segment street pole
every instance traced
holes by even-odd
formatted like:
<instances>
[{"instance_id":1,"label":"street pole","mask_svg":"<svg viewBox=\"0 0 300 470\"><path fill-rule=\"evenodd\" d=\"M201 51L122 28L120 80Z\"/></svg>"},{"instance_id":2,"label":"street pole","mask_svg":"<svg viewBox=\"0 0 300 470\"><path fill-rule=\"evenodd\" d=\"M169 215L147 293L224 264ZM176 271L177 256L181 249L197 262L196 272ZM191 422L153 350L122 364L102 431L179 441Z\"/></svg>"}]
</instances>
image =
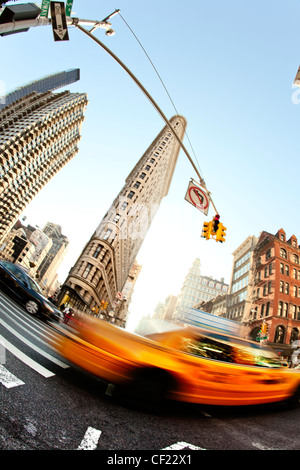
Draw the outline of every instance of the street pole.
<instances>
[{"instance_id":1,"label":"street pole","mask_svg":"<svg viewBox=\"0 0 300 470\"><path fill-rule=\"evenodd\" d=\"M207 190L205 182L194 163L185 146L171 125L171 124L163 112L153 98L137 78L130 70L110 49L91 33L94 30L99 27L105 29L107 35L111 35L115 33L111 28L111 24L107 20L119 13L119 10L115 10L112 14L107 17L102 21L90 20L76 18L66 17L67 26L75 26L92 39L106 51L127 73L146 96L165 122L189 160L199 180L199 184L204 188L210 197L210 201L217 214L217 210L211 198L210 192ZM9 33L16 32L38 26L47 26L52 24L51 18L39 16L37 19L15 21L8 23L0 24L0 35L3 33ZM92 28L90 32L87 30L80 25L90 26L91 24Z\"/></svg>"},{"instance_id":2,"label":"street pole","mask_svg":"<svg viewBox=\"0 0 300 470\"><path fill-rule=\"evenodd\" d=\"M171 125L169 121L163 112L155 101L141 83L125 64L104 44L89 31L88 31L79 24L80 20L77 18L73 18L73 24L79 29L91 38L107 52L127 73L134 81L143 92L155 108L166 123L170 129L184 152L188 158L194 169L199 179L200 184L206 189L205 183L203 179L200 175L195 165L186 148Z\"/></svg>"},{"instance_id":3,"label":"street pole","mask_svg":"<svg viewBox=\"0 0 300 470\"><path fill-rule=\"evenodd\" d=\"M43 26L48 26L52 24L51 18L45 17L39 17L35 19L31 19L21 20L0 24L0 34L7 33L12 33L24 30L24 29L28 29L32 27ZM111 29L111 24L106 21L100 21L98 22L94 20L80 19L75 19L81 24L88 26L93 26L93 30L99 27L105 29L109 36ZM68 26L73 26L73 19L69 17L66 17L66 21Z\"/></svg>"}]
</instances>

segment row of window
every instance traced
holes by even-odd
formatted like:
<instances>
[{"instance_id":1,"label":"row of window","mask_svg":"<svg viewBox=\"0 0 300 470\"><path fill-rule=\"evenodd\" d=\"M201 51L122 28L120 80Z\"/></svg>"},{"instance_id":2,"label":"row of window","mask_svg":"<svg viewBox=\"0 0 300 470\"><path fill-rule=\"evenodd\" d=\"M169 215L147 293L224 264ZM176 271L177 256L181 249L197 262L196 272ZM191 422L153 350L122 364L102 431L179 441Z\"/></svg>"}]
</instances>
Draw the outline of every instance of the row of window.
<instances>
[{"instance_id":1,"label":"row of window","mask_svg":"<svg viewBox=\"0 0 300 470\"><path fill-rule=\"evenodd\" d=\"M280 248L280 256L285 259L288 259L288 254L286 249L282 248ZM299 256L297 254L293 253L292 255L291 253L291 261L294 263L299 264Z\"/></svg>"},{"instance_id":2,"label":"row of window","mask_svg":"<svg viewBox=\"0 0 300 470\"><path fill-rule=\"evenodd\" d=\"M278 302L278 307L277 314L278 316L287 318L289 313L291 314L291 318L294 320L300 320L300 306L281 301ZM270 302L268 302L261 305L259 310L258 306L251 310L250 314L250 318L254 320L261 318L270 314Z\"/></svg>"},{"instance_id":3,"label":"row of window","mask_svg":"<svg viewBox=\"0 0 300 470\"><path fill-rule=\"evenodd\" d=\"M282 293L289 294L290 292L290 286L288 282L285 282L281 280L280 283L279 291ZM293 293L294 297L300 297L300 286L293 285Z\"/></svg>"}]
</instances>

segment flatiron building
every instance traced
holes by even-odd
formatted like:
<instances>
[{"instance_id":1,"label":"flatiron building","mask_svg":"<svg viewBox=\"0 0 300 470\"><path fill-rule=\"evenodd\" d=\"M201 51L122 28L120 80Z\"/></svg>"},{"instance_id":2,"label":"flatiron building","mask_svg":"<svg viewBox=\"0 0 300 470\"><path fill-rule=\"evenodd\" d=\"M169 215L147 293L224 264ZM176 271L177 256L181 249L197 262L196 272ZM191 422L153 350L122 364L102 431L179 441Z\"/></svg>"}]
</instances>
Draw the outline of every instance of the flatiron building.
<instances>
[{"instance_id":1,"label":"flatiron building","mask_svg":"<svg viewBox=\"0 0 300 470\"><path fill-rule=\"evenodd\" d=\"M74 266L71 269L62 289L61 300L71 299L64 294L69 291L76 292L91 312L106 315L106 319L120 326L125 326L127 311L122 304L124 300L124 294L123 290L139 250L150 226L153 218L162 200L168 193L180 149L180 145L173 132L182 140L186 129L186 121L184 117L176 115L169 121L173 130L167 125L163 129L149 147L134 167L128 176L123 187L86 245ZM105 312L100 305L107 305Z\"/></svg>"}]
</instances>

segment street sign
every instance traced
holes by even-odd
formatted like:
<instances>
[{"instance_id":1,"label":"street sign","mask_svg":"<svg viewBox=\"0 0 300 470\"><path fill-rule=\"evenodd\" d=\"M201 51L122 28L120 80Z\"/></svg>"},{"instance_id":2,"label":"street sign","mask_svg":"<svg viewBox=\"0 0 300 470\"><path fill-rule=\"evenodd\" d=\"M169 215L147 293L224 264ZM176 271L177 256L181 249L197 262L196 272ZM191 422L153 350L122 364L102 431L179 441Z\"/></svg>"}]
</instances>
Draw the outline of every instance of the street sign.
<instances>
[{"instance_id":1,"label":"street sign","mask_svg":"<svg viewBox=\"0 0 300 470\"><path fill-rule=\"evenodd\" d=\"M40 17L48 17L48 13L50 4L50 0L42 0L41 9Z\"/></svg>"},{"instance_id":2,"label":"street sign","mask_svg":"<svg viewBox=\"0 0 300 470\"><path fill-rule=\"evenodd\" d=\"M206 215L207 215L209 207L209 197L202 189L197 186L191 181L190 180L189 185L185 196L185 200L189 202L195 207L201 211Z\"/></svg>"},{"instance_id":3,"label":"street sign","mask_svg":"<svg viewBox=\"0 0 300 470\"><path fill-rule=\"evenodd\" d=\"M69 17L71 16L72 7L73 3L73 0L67 0L66 3L66 16Z\"/></svg>"},{"instance_id":4,"label":"street sign","mask_svg":"<svg viewBox=\"0 0 300 470\"><path fill-rule=\"evenodd\" d=\"M68 31L66 20L65 7L64 2L57 2L51 1L50 5L51 9L51 16L53 33L55 41L62 41L69 40Z\"/></svg>"}]
</instances>

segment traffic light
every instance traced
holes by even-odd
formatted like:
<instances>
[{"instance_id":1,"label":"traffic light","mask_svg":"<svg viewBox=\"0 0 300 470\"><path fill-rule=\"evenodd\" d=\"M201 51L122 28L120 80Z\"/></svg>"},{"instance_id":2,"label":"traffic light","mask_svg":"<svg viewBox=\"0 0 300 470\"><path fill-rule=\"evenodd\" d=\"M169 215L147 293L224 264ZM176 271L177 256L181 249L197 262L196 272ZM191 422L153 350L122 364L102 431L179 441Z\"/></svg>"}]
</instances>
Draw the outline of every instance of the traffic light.
<instances>
[{"instance_id":1,"label":"traffic light","mask_svg":"<svg viewBox=\"0 0 300 470\"><path fill-rule=\"evenodd\" d=\"M220 218L219 214L216 214L212 222L212 231L213 233L217 233L218 228L220 223L219 218Z\"/></svg>"},{"instance_id":2,"label":"traffic light","mask_svg":"<svg viewBox=\"0 0 300 470\"><path fill-rule=\"evenodd\" d=\"M216 241L223 242L225 242L226 230L227 230L226 227L224 227L222 223L219 222L218 227L216 234Z\"/></svg>"},{"instance_id":3,"label":"traffic light","mask_svg":"<svg viewBox=\"0 0 300 470\"><path fill-rule=\"evenodd\" d=\"M201 237L208 239L207 240L211 238L212 226L212 222L204 222L203 226L202 231Z\"/></svg>"},{"instance_id":4,"label":"traffic light","mask_svg":"<svg viewBox=\"0 0 300 470\"><path fill-rule=\"evenodd\" d=\"M261 326L260 333L266 335L268 332L268 324L266 323L262 323Z\"/></svg>"}]
</instances>

